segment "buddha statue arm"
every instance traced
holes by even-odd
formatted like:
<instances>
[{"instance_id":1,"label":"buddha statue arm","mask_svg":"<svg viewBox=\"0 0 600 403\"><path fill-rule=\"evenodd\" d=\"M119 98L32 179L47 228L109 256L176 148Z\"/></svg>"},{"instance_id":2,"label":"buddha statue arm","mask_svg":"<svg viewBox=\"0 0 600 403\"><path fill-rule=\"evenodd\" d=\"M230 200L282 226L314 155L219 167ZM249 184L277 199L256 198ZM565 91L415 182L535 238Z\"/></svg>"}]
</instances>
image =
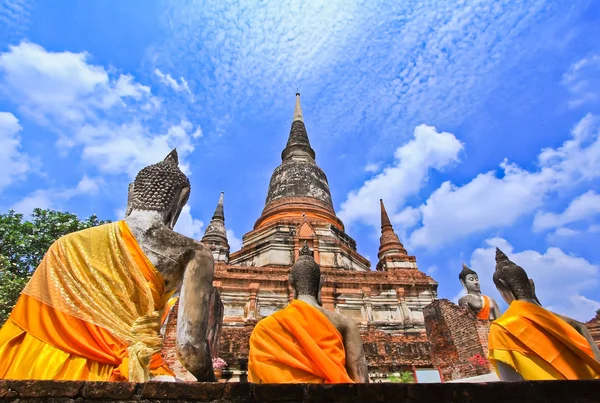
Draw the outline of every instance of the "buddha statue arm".
<instances>
[{"instance_id":1,"label":"buddha statue arm","mask_svg":"<svg viewBox=\"0 0 600 403\"><path fill-rule=\"evenodd\" d=\"M586 338L590 346L596 360L600 362L600 350L585 325L578 321L569 317L562 315L553 313L568 323L579 333Z\"/></svg>"},{"instance_id":2,"label":"buddha statue arm","mask_svg":"<svg viewBox=\"0 0 600 403\"><path fill-rule=\"evenodd\" d=\"M507 364L497 360L496 364L498 372L498 375L501 381L508 382L524 381L524 379L517 371Z\"/></svg>"},{"instance_id":3,"label":"buddha statue arm","mask_svg":"<svg viewBox=\"0 0 600 403\"><path fill-rule=\"evenodd\" d=\"M344 346L346 354L346 367L348 374L353 381L357 383L369 383L368 369L361 336L358 328L354 321L351 319L346 318L344 325L344 333L343 331Z\"/></svg>"},{"instance_id":4,"label":"buddha statue arm","mask_svg":"<svg viewBox=\"0 0 600 403\"><path fill-rule=\"evenodd\" d=\"M211 353L207 338L209 310L214 268L214 262L212 254L202 245L194 245L198 248L189 252L191 256L185 270L180 296L179 308L177 324L177 340L176 347L178 358L187 370L195 376L198 381L207 382L216 381L213 370Z\"/></svg>"},{"instance_id":5,"label":"buddha statue arm","mask_svg":"<svg viewBox=\"0 0 600 403\"><path fill-rule=\"evenodd\" d=\"M491 299L492 303L492 305L491 310L492 310L490 318L492 320L498 319L502 314L499 307L497 303L494 299Z\"/></svg>"}]
</instances>

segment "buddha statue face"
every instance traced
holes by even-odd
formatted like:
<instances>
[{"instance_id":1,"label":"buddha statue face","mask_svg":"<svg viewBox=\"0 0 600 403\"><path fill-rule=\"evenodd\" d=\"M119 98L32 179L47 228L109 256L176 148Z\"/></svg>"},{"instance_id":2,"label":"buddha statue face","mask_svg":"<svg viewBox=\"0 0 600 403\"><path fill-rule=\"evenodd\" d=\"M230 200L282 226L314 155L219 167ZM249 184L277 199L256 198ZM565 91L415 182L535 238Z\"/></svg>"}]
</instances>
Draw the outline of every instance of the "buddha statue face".
<instances>
[{"instance_id":1,"label":"buddha statue face","mask_svg":"<svg viewBox=\"0 0 600 403\"><path fill-rule=\"evenodd\" d=\"M157 211L162 215L164 224L171 229L173 229L183 208L188 201L191 189L189 180L183 172L178 168L178 156L175 149L162 161L144 168L139 172L134 181L129 186L128 202L125 217L129 216L133 210Z\"/></svg>"},{"instance_id":2,"label":"buddha statue face","mask_svg":"<svg viewBox=\"0 0 600 403\"><path fill-rule=\"evenodd\" d=\"M464 281L464 286L469 293L474 292L478 293L479 291L480 293L480 286L478 276L477 274L471 274L467 275Z\"/></svg>"},{"instance_id":3,"label":"buddha statue face","mask_svg":"<svg viewBox=\"0 0 600 403\"><path fill-rule=\"evenodd\" d=\"M470 294L480 294L480 285L478 275L477 273L469 268L463 263L463 269L459 275L459 279L461 283L466 290Z\"/></svg>"}]
</instances>

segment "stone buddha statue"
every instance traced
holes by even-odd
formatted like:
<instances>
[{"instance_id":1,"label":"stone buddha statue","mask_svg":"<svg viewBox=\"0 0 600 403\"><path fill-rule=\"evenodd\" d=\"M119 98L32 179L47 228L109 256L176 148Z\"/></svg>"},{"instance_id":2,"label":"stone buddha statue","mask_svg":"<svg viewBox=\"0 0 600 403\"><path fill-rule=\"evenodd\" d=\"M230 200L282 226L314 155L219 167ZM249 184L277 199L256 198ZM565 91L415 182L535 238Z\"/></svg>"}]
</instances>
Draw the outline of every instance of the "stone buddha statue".
<instances>
[{"instance_id":1,"label":"stone buddha statue","mask_svg":"<svg viewBox=\"0 0 600 403\"><path fill-rule=\"evenodd\" d=\"M163 276L167 292L180 290L176 349L178 357L187 370L195 376L198 381L215 381L211 353L207 340L208 330L209 303L212 287L214 267L214 259L210 250L200 242L177 233L173 229L182 210L189 198L190 190L189 180L179 168L177 151L173 150L163 161L145 168L139 173L129 190L129 201L125 219L142 250Z\"/></svg>"},{"instance_id":2,"label":"stone buddha statue","mask_svg":"<svg viewBox=\"0 0 600 403\"><path fill-rule=\"evenodd\" d=\"M500 379L504 381L596 379L600 378L600 351L585 326L572 318L554 313L542 307L536 295L534 281L529 278L525 270L511 261L501 250L496 248L496 269L493 276L493 280L499 292L509 307L503 315L491 323L488 344L490 362L494 365Z\"/></svg>"},{"instance_id":3,"label":"stone buddha statue","mask_svg":"<svg viewBox=\"0 0 600 403\"><path fill-rule=\"evenodd\" d=\"M177 353L183 365L200 381L215 381L211 353L207 340L210 297L213 277L213 257L210 251L201 243L177 233L173 229L190 193L190 181L179 168L177 152L173 150L164 160L141 170L129 188L128 206L125 219L65 235L54 242L29 281L5 324L0 330L0 379L35 379L144 382L162 376L175 377L160 355L162 343L160 328L173 293L180 291L179 316L177 334Z\"/></svg>"},{"instance_id":4,"label":"stone buddha statue","mask_svg":"<svg viewBox=\"0 0 600 403\"><path fill-rule=\"evenodd\" d=\"M305 243L296 262L290 270L289 281L294 293L294 300L285 308L261 320L255 327L250 338L250 347L248 372L250 382L257 383L369 383L367 367L362 341L358 327L352 319L338 313L326 310L321 306L320 293L323 282L319 266L311 255L309 248Z\"/></svg>"},{"instance_id":5,"label":"stone buddha statue","mask_svg":"<svg viewBox=\"0 0 600 403\"><path fill-rule=\"evenodd\" d=\"M500 316L501 312L495 300L481 293L478 274L463 263L463 268L459 275L459 279L467 294L459 299L459 305L465 308L474 316L479 319L486 320L494 320Z\"/></svg>"}]
</instances>

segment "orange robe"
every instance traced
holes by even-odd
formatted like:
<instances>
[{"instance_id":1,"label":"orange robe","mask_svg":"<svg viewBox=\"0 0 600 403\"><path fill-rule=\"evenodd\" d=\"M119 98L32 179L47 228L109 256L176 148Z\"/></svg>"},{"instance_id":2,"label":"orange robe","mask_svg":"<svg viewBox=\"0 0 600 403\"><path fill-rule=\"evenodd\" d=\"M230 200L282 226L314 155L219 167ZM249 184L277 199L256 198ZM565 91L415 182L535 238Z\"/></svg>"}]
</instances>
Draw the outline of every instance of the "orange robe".
<instances>
[{"instance_id":1,"label":"orange robe","mask_svg":"<svg viewBox=\"0 0 600 403\"><path fill-rule=\"evenodd\" d=\"M600 363L596 361L588 341L569 324L551 312L537 305L528 302L516 300L512 302L507 311L491 324L488 345L490 362L497 368L497 362L502 362L510 366L526 380L557 380L600 379Z\"/></svg>"},{"instance_id":2,"label":"orange robe","mask_svg":"<svg viewBox=\"0 0 600 403\"><path fill-rule=\"evenodd\" d=\"M478 319L485 320L489 320L490 316L491 307L491 303L490 298L484 295L483 296L484 302L482 307L481 309L476 316Z\"/></svg>"},{"instance_id":3,"label":"orange robe","mask_svg":"<svg viewBox=\"0 0 600 403\"><path fill-rule=\"evenodd\" d=\"M254 329L250 338L250 346L248 372L249 381L255 383L353 383L345 368L345 351L342 336L323 313L306 303L299 300L293 300L286 308L261 320Z\"/></svg>"},{"instance_id":4,"label":"orange robe","mask_svg":"<svg viewBox=\"0 0 600 403\"><path fill-rule=\"evenodd\" d=\"M106 381L128 381L128 344L105 327L93 323L94 316L88 307L76 305L77 296L87 293L98 294L100 299L111 293L127 290L123 296L132 298L133 307L151 304L149 310L161 311L171 294L164 291L164 279L144 254L124 221L120 221L66 235L52 245L0 331L0 379L81 380ZM151 356L148 368L153 375L174 375L163 361L159 352ZM119 273L106 267L98 267L97 261L111 262L119 259L123 270ZM142 284L130 281L136 274L142 279ZM78 268L68 267L71 262L78 262ZM62 277L56 271L62 273L74 271Z\"/></svg>"}]
</instances>

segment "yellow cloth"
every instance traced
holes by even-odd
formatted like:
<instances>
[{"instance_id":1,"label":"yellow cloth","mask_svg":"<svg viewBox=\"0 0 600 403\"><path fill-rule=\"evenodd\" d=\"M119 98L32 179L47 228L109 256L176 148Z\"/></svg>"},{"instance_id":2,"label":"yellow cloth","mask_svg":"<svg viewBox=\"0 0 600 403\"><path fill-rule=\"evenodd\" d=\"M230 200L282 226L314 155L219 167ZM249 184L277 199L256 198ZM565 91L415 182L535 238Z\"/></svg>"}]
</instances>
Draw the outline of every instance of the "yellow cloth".
<instances>
[{"instance_id":1,"label":"yellow cloth","mask_svg":"<svg viewBox=\"0 0 600 403\"><path fill-rule=\"evenodd\" d=\"M528 302L516 300L512 302L507 311L491 324L489 336L489 358L496 368L498 360L510 366L526 380L546 380L559 379L563 380L592 379L600 379L600 363L596 361L588 341L569 324L551 312L537 305Z\"/></svg>"},{"instance_id":2,"label":"yellow cloth","mask_svg":"<svg viewBox=\"0 0 600 403\"><path fill-rule=\"evenodd\" d=\"M256 326L250 338L250 346L248 372L249 381L255 383L353 383L345 368L345 352L342 336L323 313L306 303L295 299L284 309L261 320Z\"/></svg>"},{"instance_id":3,"label":"yellow cloth","mask_svg":"<svg viewBox=\"0 0 600 403\"><path fill-rule=\"evenodd\" d=\"M478 313L476 316L479 319L485 320L489 320L490 316L491 304L489 297L488 297L484 295L483 297L484 301L482 308Z\"/></svg>"},{"instance_id":4,"label":"yellow cloth","mask_svg":"<svg viewBox=\"0 0 600 403\"><path fill-rule=\"evenodd\" d=\"M0 331L0 378L19 379L104 380L148 381L150 370L155 374L173 374L163 363L159 353L162 342L159 332L162 310L171 293L165 293L163 278L144 254L124 221L88 229L64 236L51 246L21 295L7 322Z\"/></svg>"}]
</instances>

